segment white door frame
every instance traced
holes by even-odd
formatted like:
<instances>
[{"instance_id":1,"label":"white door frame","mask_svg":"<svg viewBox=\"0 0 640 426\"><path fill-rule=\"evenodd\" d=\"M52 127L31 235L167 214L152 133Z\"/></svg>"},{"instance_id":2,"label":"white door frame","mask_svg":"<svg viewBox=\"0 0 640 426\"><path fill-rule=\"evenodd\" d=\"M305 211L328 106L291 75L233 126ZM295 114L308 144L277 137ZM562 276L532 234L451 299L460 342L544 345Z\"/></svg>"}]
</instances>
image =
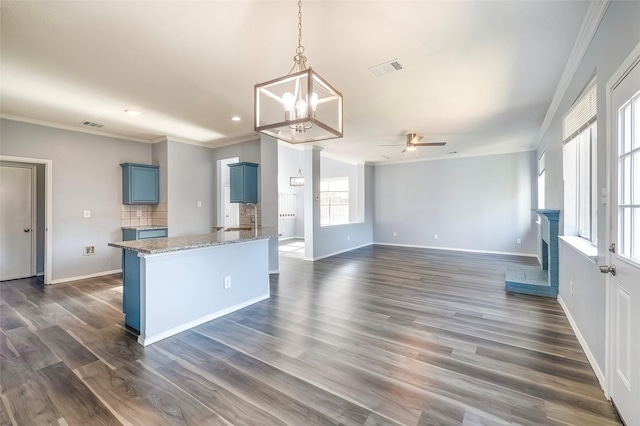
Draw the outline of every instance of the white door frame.
<instances>
[{"instance_id":1,"label":"white door frame","mask_svg":"<svg viewBox=\"0 0 640 426\"><path fill-rule=\"evenodd\" d=\"M612 242L616 240L611 233L611 190L612 187L610 167L613 160L613 146L617 143L614 139L614 134L615 130L611 124L615 113L617 117L617 112L613 111L612 102L613 91L640 60L640 44L639 42L629 55L612 75L606 85L606 124L607 128L606 135L606 183L607 193L606 238L606 242ZM611 278L611 274L606 274L606 287L605 350L605 377L604 390L606 398L611 399L612 382L613 374L613 362L612 358L613 350L613 339L615 322L613 316L614 314L611 305L613 301L613 292ZM612 264L612 254L606 251L606 265Z\"/></svg>"},{"instance_id":2,"label":"white door frame","mask_svg":"<svg viewBox=\"0 0 640 426\"><path fill-rule=\"evenodd\" d=\"M22 157L4 155L0 155L0 161L4 161L17 163L36 164L43 164L45 169L45 225L44 282L46 284L51 284L52 270L52 183L52 160L36 158Z\"/></svg>"}]
</instances>

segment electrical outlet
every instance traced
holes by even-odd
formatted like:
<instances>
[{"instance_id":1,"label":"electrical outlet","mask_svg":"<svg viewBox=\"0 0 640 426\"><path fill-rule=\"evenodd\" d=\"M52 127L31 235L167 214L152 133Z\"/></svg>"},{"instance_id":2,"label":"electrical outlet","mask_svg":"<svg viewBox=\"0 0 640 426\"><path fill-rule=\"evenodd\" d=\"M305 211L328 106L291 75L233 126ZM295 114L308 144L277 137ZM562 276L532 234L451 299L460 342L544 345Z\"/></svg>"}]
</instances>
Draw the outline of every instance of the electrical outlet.
<instances>
[{"instance_id":1,"label":"electrical outlet","mask_svg":"<svg viewBox=\"0 0 640 426\"><path fill-rule=\"evenodd\" d=\"M91 211L89 210L84 210L83 213L83 217L86 218L90 218L91 216Z\"/></svg>"},{"instance_id":2,"label":"electrical outlet","mask_svg":"<svg viewBox=\"0 0 640 426\"><path fill-rule=\"evenodd\" d=\"M138 217L142 217L142 210L136 210L136 216Z\"/></svg>"},{"instance_id":3,"label":"electrical outlet","mask_svg":"<svg viewBox=\"0 0 640 426\"><path fill-rule=\"evenodd\" d=\"M224 276L224 289L227 289L231 288L231 278L230 276L226 276L225 278Z\"/></svg>"},{"instance_id":4,"label":"electrical outlet","mask_svg":"<svg viewBox=\"0 0 640 426\"><path fill-rule=\"evenodd\" d=\"M392 237L396 237L397 236L397 232L394 231L392 235L394 236Z\"/></svg>"},{"instance_id":5,"label":"electrical outlet","mask_svg":"<svg viewBox=\"0 0 640 426\"><path fill-rule=\"evenodd\" d=\"M350 241L350 235L347 236L347 241Z\"/></svg>"},{"instance_id":6,"label":"electrical outlet","mask_svg":"<svg viewBox=\"0 0 640 426\"><path fill-rule=\"evenodd\" d=\"M438 240L439 239L439 235L437 234L433 234L433 238L434 240Z\"/></svg>"},{"instance_id":7,"label":"electrical outlet","mask_svg":"<svg viewBox=\"0 0 640 426\"><path fill-rule=\"evenodd\" d=\"M522 242L520 238L517 238L516 240L516 244L521 244Z\"/></svg>"},{"instance_id":8,"label":"electrical outlet","mask_svg":"<svg viewBox=\"0 0 640 426\"><path fill-rule=\"evenodd\" d=\"M84 246L84 248L83 255L86 256L95 255L95 246Z\"/></svg>"},{"instance_id":9,"label":"electrical outlet","mask_svg":"<svg viewBox=\"0 0 640 426\"><path fill-rule=\"evenodd\" d=\"M197 207L200 208L202 207L202 203L201 201L197 201Z\"/></svg>"}]
</instances>

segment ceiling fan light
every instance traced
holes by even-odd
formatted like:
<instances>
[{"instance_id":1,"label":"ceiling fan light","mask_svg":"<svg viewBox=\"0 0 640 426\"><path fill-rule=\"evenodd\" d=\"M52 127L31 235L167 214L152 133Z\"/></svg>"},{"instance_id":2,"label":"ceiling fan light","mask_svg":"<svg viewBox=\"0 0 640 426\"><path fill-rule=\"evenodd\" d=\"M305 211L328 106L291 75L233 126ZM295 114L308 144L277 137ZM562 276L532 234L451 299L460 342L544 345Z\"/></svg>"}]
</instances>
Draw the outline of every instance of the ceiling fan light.
<instances>
[{"instance_id":1,"label":"ceiling fan light","mask_svg":"<svg viewBox=\"0 0 640 426\"><path fill-rule=\"evenodd\" d=\"M410 144L406 147L406 151L411 152L416 150L417 149L416 146Z\"/></svg>"}]
</instances>

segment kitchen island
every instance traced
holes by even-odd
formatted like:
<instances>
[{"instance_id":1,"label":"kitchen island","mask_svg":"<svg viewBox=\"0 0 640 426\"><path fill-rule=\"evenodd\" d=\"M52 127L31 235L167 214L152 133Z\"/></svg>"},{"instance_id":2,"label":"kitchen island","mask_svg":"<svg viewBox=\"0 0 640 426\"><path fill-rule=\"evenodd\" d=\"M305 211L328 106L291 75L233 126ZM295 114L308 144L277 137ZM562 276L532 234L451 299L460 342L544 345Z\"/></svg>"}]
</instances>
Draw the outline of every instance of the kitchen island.
<instances>
[{"instance_id":1,"label":"kitchen island","mask_svg":"<svg viewBox=\"0 0 640 426\"><path fill-rule=\"evenodd\" d=\"M108 243L113 247L123 249L123 308L126 324L139 332L138 342L145 346L198 325L265 299L269 298L269 238L277 237L277 228L259 228L251 230L221 230L208 234Z\"/></svg>"}]
</instances>

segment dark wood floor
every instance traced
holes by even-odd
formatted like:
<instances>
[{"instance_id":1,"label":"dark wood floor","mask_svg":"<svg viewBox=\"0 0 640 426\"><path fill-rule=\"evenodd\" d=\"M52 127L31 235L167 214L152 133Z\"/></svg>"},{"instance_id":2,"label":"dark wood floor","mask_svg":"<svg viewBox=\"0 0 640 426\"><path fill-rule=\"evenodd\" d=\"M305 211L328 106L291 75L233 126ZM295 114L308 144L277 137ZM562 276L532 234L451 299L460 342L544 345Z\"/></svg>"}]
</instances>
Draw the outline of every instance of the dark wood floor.
<instances>
[{"instance_id":1,"label":"dark wood floor","mask_svg":"<svg viewBox=\"0 0 640 426\"><path fill-rule=\"evenodd\" d=\"M121 309L122 285L118 275L44 287L36 279L0 283L0 424L35 425L46 424L225 425L396 425L545 425L619 425L613 406L608 403L562 311L556 300L504 294L504 274L508 264L531 262L523 258L377 246L371 246L313 263L282 255L280 276L272 276L270 299L144 348L124 328Z\"/></svg>"}]
</instances>

